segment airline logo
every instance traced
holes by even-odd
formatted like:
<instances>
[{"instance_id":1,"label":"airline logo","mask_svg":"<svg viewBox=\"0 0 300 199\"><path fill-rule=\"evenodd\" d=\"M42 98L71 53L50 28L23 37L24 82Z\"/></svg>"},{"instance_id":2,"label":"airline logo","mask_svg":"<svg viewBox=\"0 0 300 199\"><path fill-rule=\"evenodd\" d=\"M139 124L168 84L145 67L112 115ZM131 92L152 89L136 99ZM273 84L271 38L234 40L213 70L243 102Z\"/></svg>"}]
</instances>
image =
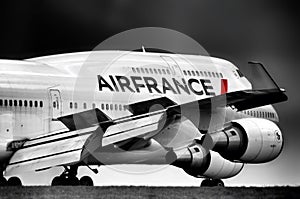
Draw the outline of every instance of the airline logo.
<instances>
[{"instance_id":1,"label":"airline logo","mask_svg":"<svg viewBox=\"0 0 300 199\"><path fill-rule=\"evenodd\" d=\"M179 79L173 78L169 80L163 77L158 80L152 77L143 76L145 77L137 76L115 76L111 75L104 77L98 74L97 78L98 78L99 91L109 90L113 92L127 92L140 93L142 88L150 93L154 93L165 94L168 92L172 92L174 94L180 94L184 93L189 94L215 96L214 89L209 79L199 79L191 78L186 80L183 78ZM227 93L228 84L227 79L221 79L221 94Z\"/></svg>"}]
</instances>

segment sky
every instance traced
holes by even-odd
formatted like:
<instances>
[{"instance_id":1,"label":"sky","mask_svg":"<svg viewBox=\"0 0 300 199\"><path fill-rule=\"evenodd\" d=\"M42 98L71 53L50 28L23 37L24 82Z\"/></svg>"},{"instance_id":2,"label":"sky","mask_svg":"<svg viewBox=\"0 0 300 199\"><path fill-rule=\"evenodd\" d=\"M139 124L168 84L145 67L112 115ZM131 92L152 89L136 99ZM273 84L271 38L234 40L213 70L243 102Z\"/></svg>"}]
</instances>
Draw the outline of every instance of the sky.
<instances>
[{"instance_id":1,"label":"sky","mask_svg":"<svg viewBox=\"0 0 300 199\"><path fill-rule=\"evenodd\" d=\"M80 1L64 0L58 1L44 0L22 1L10 0L12 1L1 1L0 6L0 59L22 59L45 55L92 50L96 46L104 40L120 32L134 28L145 27L161 27L176 30L191 37L204 47L210 55L227 59L242 69L249 60L261 61L280 86L286 89L289 100L275 106L280 118L280 127L284 134L285 142L282 154L275 160L269 163L258 165L247 165L239 175L225 181L226 186L244 186L296 185L300 185L300 160L298 151L300 150L300 136L298 129L300 109L299 80L298 76L300 71L298 62L300 38L300 26L299 6L285 1L258 0L250 1L241 1L193 0L189 1L169 0L162 1L130 0L126 1L106 0L100 1L94 0ZM138 185L165 186L169 185L188 186L198 186L202 181L190 176L180 169L170 166L158 171L147 174L128 174L119 171L118 167L100 167L99 174L95 175L85 168L80 169L79 176L87 173L92 176L96 185ZM50 183L53 174L58 174L62 169L54 169L50 171L44 171L38 174L30 173L22 175L22 181L26 184ZM127 166L127 170L137 170L136 166Z\"/></svg>"}]
</instances>

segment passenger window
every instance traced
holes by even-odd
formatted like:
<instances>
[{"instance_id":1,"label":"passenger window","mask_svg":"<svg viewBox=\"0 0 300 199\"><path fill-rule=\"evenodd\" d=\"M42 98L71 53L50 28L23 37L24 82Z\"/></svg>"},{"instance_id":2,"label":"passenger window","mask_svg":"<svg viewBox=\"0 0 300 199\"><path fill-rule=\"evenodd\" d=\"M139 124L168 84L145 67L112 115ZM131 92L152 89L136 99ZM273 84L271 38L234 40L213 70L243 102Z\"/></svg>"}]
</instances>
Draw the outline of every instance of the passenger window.
<instances>
[{"instance_id":1,"label":"passenger window","mask_svg":"<svg viewBox=\"0 0 300 199\"><path fill-rule=\"evenodd\" d=\"M37 107L38 107L38 101L34 101L34 106Z\"/></svg>"},{"instance_id":2,"label":"passenger window","mask_svg":"<svg viewBox=\"0 0 300 199\"><path fill-rule=\"evenodd\" d=\"M211 77L211 72L208 72L208 76Z\"/></svg>"},{"instance_id":3,"label":"passenger window","mask_svg":"<svg viewBox=\"0 0 300 199\"><path fill-rule=\"evenodd\" d=\"M148 75L148 70L149 69L145 68L145 71Z\"/></svg>"},{"instance_id":4,"label":"passenger window","mask_svg":"<svg viewBox=\"0 0 300 199\"><path fill-rule=\"evenodd\" d=\"M95 103L92 103L92 109L95 109L96 107Z\"/></svg>"},{"instance_id":5,"label":"passenger window","mask_svg":"<svg viewBox=\"0 0 300 199\"><path fill-rule=\"evenodd\" d=\"M14 106L16 107L18 105L17 100L14 100Z\"/></svg>"},{"instance_id":6,"label":"passenger window","mask_svg":"<svg viewBox=\"0 0 300 199\"><path fill-rule=\"evenodd\" d=\"M27 107L28 105L28 103L26 99L24 102L24 106Z\"/></svg>"},{"instance_id":7,"label":"passenger window","mask_svg":"<svg viewBox=\"0 0 300 199\"><path fill-rule=\"evenodd\" d=\"M195 76L195 72L193 71L191 71L193 76Z\"/></svg>"},{"instance_id":8,"label":"passenger window","mask_svg":"<svg viewBox=\"0 0 300 199\"><path fill-rule=\"evenodd\" d=\"M186 71L184 69L183 71L184 75L187 75Z\"/></svg>"},{"instance_id":9,"label":"passenger window","mask_svg":"<svg viewBox=\"0 0 300 199\"><path fill-rule=\"evenodd\" d=\"M56 102L54 100L53 104L53 108L56 108ZM29 101L29 106L32 107L32 101Z\"/></svg>"},{"instance_id":10,"label":"passenger window","mask_svg":"<svg viewBox=\"0 0 300 199\"><path fill-rule=\"evenodd\" d=\"M168 72L166 73L170 75L170 72L168 69L166 71Z\"/></svg>"},{"instance_id":11,"label":"passenger window","mask_svg":"<svg viewBox=\"0 0 300 199\"><path fill-rule=\"evenodd\" d=\"M102 102L101 107L101 109L104 110L104 104Z\"/></svg>"},{"instance_id":12,"label":"passenger window","mask_svg":"<svg viewBox=\"0 0 300 199\"><path fill-rule=\"evenodd\" d=\"M43 105L43 101L40 101L40 106L42 109Z\"/></svg>"},{"instance_id":13,"label":"passenger window","mask_svg":"<svg viewBox=\"0 0 300 199\"><path fill-rule=\"evenodd\" d=\"M77 109L78 107L78 105L76 101L74 104L74 108Z\"/></svg>"},{"instance_id":14,"label":"passenger window","mask_svg":"<svg viewBox=\"0 0 300 199\"><path fill-rule=\"evenodd\" d=\"M220 77L223 78L223 74L221 73L220 72Z\"/></svg>"},{"instance_id":15,"label":"passenger window","mask_svg":"<svg viewBox=\"0 0 300 199\"><path fill-rule=\"evenodd\" d=\"M163 69L162 68L162 73L165 74L166 74L165 70Z\"/></svg>"},{"instance_id":16,"label":"passenger window","mask_svg":"<svg viewBox=\"0 0 300 199\"><path fill-rule=\"evenodd\" d=\"M73 107L73 103L71 101L70 103L70 109L74 108Z\"/></svg>"},{"instance_id":17,"label":"passenger window","mask_svg":"<svg viewBox=\"0 0 300 199\"><path fill-rule=\"evenodd\" d=\"M152 68L149 69L149 70L152 75L153 73Z\"/></svg>"},{"instance_id":18,"label":"passenger window","mask_svg":"<svg viewBox=\"0 0 300 199\"><path fill-rule=\"evenodd\" d=\"M113 110L113 104L110 104L110 110Z\"/></svg>"},{"instance_id":19,"label":"passenger window","mask_svg":"<svg viewBox=\"0 0 300 199\"><path fill-rule=\"evenodd\" d=\"M144 73L144 69L142 67L141 69L141 73Z\"/></svg>"},{"instance_id":20,"label":"passenger window","mask_svg":"<svg viewBox=\"0 0 300 199\"><path fill-rule=\"evenodd\" d=\"M208 72L204 71L204 76L207 77L207 73Z\"/></svg>"},{"instance_id":21,"label":"passenger window","mask_svg":"<svg viewBox=\"0 0 300 199\"><path fill-rule=\"evenodd\" d=\"M157 74L157 73L156 69L153 69L155 74Z\"/></svg>"},{"instance_id":22,"label":"passenger window","mask_svg":"<svg viewBox=\"0 0 300 199\"><path fill-rule=\"evenodd\" d=\"M19 105L21 108L22 104L22 100L19 100Z\"/></svg>"},{"instance_id":23,"label":"passenger window","mask_svg":"<svg viewBox=\"0 0 300 199\"><path fill-rule=\"evenodd\" d=\"M120 103L119 108L120 112L122 109L122 105Z\"/></svg>"},{"instance_id":24,"label":"passenger window","mask_svg":"<svg viewBox=\"0 0 300 199\"><path fill-rule=\"evenodd\" d=\"M115 104L115 110L118 110L118 106L119 105Z\"/></svg>"},{"instance_id":25,"label":"passenger window","mask_svg":"<svg viewBox=\"0 0 300 199\"><path fill-rule=\"evenodd\" d=\"M159 74L161 74L161 70L159 69L157 69Z\"/></svg>"},{"instance_id":26,"label":"passenger window","mask_svg":"<svg viewBox=\"0 0 300 199\"><path fill-rule=\"evenodd\" d=\"M196 75L199 76L199 72L197 71L196 70Z\"/></svg>"},{"instance_id":27,"label":"passenger window","mask_svg":"<svg viewBox=\"0 0 300 199\"><path fill-rule=\"evenodd\" d=\"M83 108L86 109L87 107L87 105L84 101L83 106Z\"/></svg>"},{"instance_id":28,"label":"passenger window","mask_svg":"<svg viewBox=\"0 0 300 199\"><path fill-rule=\"evenodd\" d=\"M106 104L106 110L109 110L109 104Z\"/></svg>"},{"instance_id":29,"label":"passenger window","mask_svg":"<svg viewBox=\"0 0 300 199\"><path fill-rule=\"evenodd\" d=\"M215 77L215 73L213 72L212 71L212 76Z\"/></svg>"},{"instance_id":30,"label":"passenger window","mask_svg":"<svg viewBox=\"0 0 300 199\"><path fill-rule=\"evenodd\" d=\"M216 77L219 78L219 77L218 73L215 73Z\"/></svg>"},{"instance_id":31,"label":"passenger window","mask_svg":"<svg viewBox=\"0 0 300 199\"><path fill-rule=\"evenodd\" d=\"M9 106L12 106L13 102L12 104L12 100L9 100Z\"/></svg>"},{"instance_id":32,"label":"passenger window","mask_svg":"<svg viewBox=\"0 0 300 199\"><path fill-rule=\"evenodd\" d=\"M140 72L139 68L136 68L137 73L141 73Z\"/></svg>"},{"instance_id":33,"label":"passenger window","mask_svg":"<svg viewBox=\"0 0 300 199\"><path fill-rule=\"evenodd\" d=\"M200 70L200 75L203 76L203 72L201 71Z\"/></svg>"},{"instance_id":34,"label":"passenger window","mask_svg":"<svg viewBox=\"0 0 300 199\"><path fill-rule=\"evenodd\" d=\"M4 100L0 99L0 106L3 106L3 101Z\"/></svg>"},{"instance_id":35,"label":"passenger window","mask_svg":"<svg viewBox=\"0 0 300 199\"><path fill-rule=\"evenodd\" d=\"M187 71L189 76L191 76L191 72L189 71Z\"/></svg>"},{"instance_id":36,"label":"passenger window","mask_svg":"<svg viewBox=\"0 0 300 199\"><path fill-rule=\"evenodd\" d=\"M135 68L132 67L132 68L133 73L137 73L136 72Z\"/></svg>"}]
</instances>

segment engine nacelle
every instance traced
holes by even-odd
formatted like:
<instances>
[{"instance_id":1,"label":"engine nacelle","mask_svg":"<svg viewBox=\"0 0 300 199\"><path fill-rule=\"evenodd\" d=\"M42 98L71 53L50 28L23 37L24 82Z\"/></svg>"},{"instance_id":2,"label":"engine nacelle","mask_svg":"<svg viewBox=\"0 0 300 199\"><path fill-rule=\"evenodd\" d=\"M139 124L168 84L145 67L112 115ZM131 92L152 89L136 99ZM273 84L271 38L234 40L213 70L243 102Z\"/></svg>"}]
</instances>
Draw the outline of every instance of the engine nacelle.
<instances>
[{"instance_id":1,"label":"engine nacelle","mask_svg":"<svg viewBox=\"0 0 300 199\"><path fill-rule=\"evenodd\" d=\"M270 161L278 157L282 150L283 144L283 139L282 134L279 128L275 123L265 119L255 118L246 118L232 121L230 125L221 131L209 134L204 137L203 144L204 146L209 148L220 153L224 158L232 160L238 160L245 163L262 163Z\"/></svg>"},{"instance_id":2,"label":"engine nacelle","mask_svg":"<svg viewBox=\"0 0 300 199\"><path fill-rule=\"evenodd\" d=\"M200 145L196 144L193 146L176 151L172 151L168 153L167 157L167 161L171 163L172 161L172 165L179 167L185 170L189 174L196 177L206 177L216 179L227 178L232 177L236 175L241 171L243 167L243 163L235 163L225 159L219 154L216 152L207 150Z\"/></svg>"}]
</instances>

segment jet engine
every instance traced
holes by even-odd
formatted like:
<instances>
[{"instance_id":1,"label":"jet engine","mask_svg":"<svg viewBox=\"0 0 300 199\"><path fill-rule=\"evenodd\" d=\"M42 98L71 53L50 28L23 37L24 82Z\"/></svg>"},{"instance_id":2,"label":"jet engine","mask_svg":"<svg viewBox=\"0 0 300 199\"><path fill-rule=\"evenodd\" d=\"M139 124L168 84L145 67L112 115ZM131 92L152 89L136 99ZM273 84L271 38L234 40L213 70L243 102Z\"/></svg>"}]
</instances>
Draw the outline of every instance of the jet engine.
<instances>
[{"instance_id":1,"label":"jet engine","mask_svg":"<svg viewBox=\"0 0 300 199\"><path fill-rule=\"evenodd\" d=\"M202 140L203 141L202 145L206 148L219 152L224 158L231 160L236 160L240 161L244 163L264 163L272 160L279 156L283 146L283 139L282 134L279 128L275 123L265 119L255 118L246 118L244 119L234 120L226 127L222 130L217 132L205 135Z\"/></svg>"},{"instance_id":2,"label":"jet engine","mask_svg":"<svg viewBox=\"0 0 300 199\"><path fill-rule=\"evenodd\" d=\"M243 167L243 163L235 163L225 159L216 152L207 150L198 144L194 144L194 145L187 148L175 151L171 151L167 154L166 158L168 162L175 166L182 168L186 172L191 175L195 177L204 177L216 179L232 177L236 175L241 171Z\"/></svg>"}]
</instances>

